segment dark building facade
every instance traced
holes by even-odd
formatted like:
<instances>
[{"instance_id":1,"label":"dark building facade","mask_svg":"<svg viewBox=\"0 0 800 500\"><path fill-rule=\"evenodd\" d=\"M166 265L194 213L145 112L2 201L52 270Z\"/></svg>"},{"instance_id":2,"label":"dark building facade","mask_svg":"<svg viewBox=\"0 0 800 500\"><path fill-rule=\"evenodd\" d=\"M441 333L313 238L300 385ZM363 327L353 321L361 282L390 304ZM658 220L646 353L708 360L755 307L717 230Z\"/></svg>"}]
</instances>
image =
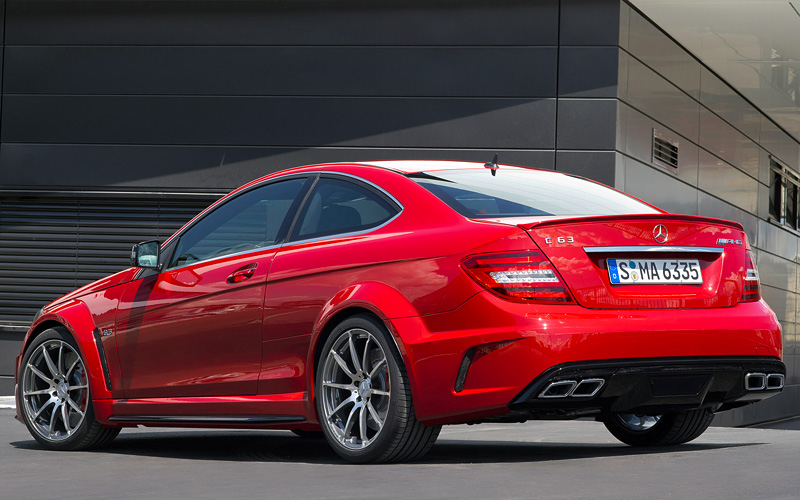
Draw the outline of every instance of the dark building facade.
<instances>
[{"instance_id":1,"label":"dark building facade","mask_svg":"<svg viewBox=\"0 0 800 500\"><path fill-rule=\"evenodd\" d=\"M742 222L757 253L765 297L783 324L788 378L785 393L759 405L720 415L719 424L742 424L800 414L795 356L798 233L770 211L770 185L777 169L788 178L797 173L800 147L790 136L632 6L622 1L541 0L453 1L363 0L201 1L69 1L3 1L2 96L0 111L0 394L12 393L13 361L28 323L40 306L67 291L125 266L131 243L166 236L224 192L254 178L295 165L335 161L414 158L488 161L497 152L501 162L575 173L604 182L673 212L717 216Z\"/></svg>"}]
</instances>

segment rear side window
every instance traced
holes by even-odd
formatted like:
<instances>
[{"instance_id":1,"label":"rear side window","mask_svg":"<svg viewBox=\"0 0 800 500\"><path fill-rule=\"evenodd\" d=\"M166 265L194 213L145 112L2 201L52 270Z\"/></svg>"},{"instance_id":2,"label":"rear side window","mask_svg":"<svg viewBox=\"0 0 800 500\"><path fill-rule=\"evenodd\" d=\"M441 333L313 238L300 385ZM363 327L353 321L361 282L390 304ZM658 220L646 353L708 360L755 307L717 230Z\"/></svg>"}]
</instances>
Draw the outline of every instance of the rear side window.
<instances>
[{"instance_id":1,"label":"rear side window","mask_svg":"<svg viewBox=\"0 0 800 500\"><path fill-rule=\"evenodd\" d=\"M530 170L500 168L493 177L489 170L452 170L410 174L410 178L435 195L463 216L470 218L491 218L528 216L646 214L661 213L651 207L629 196L591 181L556 173Z\"/></svg>"},{"instance_id":2,"label":"rear side window","mask_svg":"<svg viewBox=\"0 0 800 500\"><path fill-rule=\"evenodd\" d=\"M312 190L296 224L291 239L297 241L332 235L363 231L381 225L396 215L400 208L380 194L358 183L336 178L321 177Z\"/></svg>"},{"instance_id":3,"label":"rear side window","mask_svg":"<svg viewBox=\"0 0 800 500\"><path fill-rule=\"evenodd\" d=\"M237 196L219 206L198 221L180 237L170 267L174 267L273 245L277 243L280 228L297 194L305 181L304 177L273 183L253 189Z\"/></svg>"}]
</instances>

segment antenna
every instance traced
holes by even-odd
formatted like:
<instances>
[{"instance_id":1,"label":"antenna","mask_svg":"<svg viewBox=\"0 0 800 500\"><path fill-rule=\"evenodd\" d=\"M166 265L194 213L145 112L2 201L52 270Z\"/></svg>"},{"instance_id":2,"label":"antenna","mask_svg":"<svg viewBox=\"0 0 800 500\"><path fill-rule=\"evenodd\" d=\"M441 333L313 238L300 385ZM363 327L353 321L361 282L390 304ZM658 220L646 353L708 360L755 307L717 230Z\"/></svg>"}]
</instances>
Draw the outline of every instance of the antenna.
<instances>
[{"instance_id":1,"label":"antenna","mask_svg":"<svg viewBox=\"0 0 800 500\"><path fill-rule=\"evenodd\" d=\"M485 169L486 168L491 169L491 172L492 176L495 176L497 171L499 167L497 163L498 155L499 154L494 154L492 161L484 164Z\"/></svg>"}]
</instances>

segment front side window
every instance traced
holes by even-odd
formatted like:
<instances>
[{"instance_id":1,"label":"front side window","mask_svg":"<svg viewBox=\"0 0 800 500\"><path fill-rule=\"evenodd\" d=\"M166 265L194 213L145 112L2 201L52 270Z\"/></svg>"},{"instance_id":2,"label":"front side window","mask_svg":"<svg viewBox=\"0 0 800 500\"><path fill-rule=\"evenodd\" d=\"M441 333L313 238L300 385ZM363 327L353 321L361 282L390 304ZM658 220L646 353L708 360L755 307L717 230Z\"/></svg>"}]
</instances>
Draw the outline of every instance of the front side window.
<instances>
[{"instance_id":1,"label":"front side window","mask_svg":"<svg viewBox=\"0 0 800 500\"><path fill-rule=\"evenodd\" d=\"M372 190L355 182L335 178L321 177L312 191L295 226L292 240L303 240L338 234L352 233L369 229L384 223L396 215L400 210L394 203Z\"/></svg>"},{"instance_id":2,"label":"front side window","mask_svg":"<svg viewBox=\"0 0 800 500\"><path fill-rule=\"evenodd\" d=\"M169 267L181 266L222 256L270 246L276 244L280 229L294 200L305 181L304 177L273 183L253 189L235 197L216 208L197 222L180 237Z\"/></svg>"},{"instance_id":3,"label":"front side window","mask_svg":"<svg viewBox=\"0 0 800 500\"><path fill-rule=\"evenodd\" d=\"M591 181L556 173L530 170L500 168L493 177L488 170L448 170L409 174L410 178L435 195L463 216L470 218L491 218L533 216L646 214L661 213L655 209L627 195Z\"/></svg>"}]
</instances>

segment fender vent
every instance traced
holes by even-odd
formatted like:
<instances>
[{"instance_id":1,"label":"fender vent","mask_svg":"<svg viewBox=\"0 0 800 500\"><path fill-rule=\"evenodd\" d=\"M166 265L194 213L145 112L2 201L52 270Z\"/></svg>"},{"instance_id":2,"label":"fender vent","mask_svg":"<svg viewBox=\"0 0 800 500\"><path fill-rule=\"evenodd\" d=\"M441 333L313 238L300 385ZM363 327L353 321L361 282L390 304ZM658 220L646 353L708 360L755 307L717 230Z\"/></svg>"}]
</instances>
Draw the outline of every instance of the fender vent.
<instances>
[{"instance_id":1,"label":"fender vent","mask_svg":"<svg viewBox=\"0 0 800 500\"><path fill-rule=\"evenodd\" d=\"M678 141L671 140L661 135L654 128L653 133L652 162L655 164L677 172L678 166Z\"/></svg>"}]
</instances>

